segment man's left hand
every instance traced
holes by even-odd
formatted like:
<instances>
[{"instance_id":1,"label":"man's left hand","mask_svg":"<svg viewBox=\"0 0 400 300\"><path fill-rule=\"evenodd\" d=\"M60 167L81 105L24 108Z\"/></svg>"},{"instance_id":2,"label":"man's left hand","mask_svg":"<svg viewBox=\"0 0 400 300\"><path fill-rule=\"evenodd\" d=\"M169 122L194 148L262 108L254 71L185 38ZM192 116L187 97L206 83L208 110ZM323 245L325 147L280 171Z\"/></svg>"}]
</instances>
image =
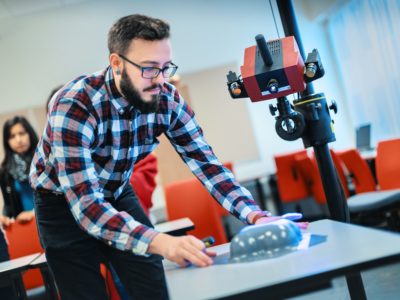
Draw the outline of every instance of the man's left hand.
<instances>
[{"instance_id":1,"label":"man's left hand","mask_svg":"<svg viewBox=\"0 0 400 300\"><path fill-rule=\"evenodd\" d=\"M303 215L299 213L288 213L281 216L268 216L260 218L255 222L255 225L268 223L276 221L282 219L287 219L293 221L300 219L304 216ZM307 222L297 222L295 223L300 229L304 230L307 229L309 223Z\"/></svg>"}]
</instances>

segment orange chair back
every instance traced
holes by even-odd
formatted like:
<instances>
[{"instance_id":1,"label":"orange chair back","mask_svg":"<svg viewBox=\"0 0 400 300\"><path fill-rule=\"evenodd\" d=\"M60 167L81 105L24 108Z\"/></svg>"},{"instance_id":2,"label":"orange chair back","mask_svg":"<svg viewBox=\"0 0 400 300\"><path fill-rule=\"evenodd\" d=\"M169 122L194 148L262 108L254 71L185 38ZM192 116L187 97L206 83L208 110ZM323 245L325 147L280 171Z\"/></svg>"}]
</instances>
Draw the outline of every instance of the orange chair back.
<instances>
[{"instance_id":1,"label":"orange chair back","mask_svg":"<svg viewBox=\"0 0 400 300\"><path fill-rule=\"evenodd\" d=\"M111 300L121 300L121 297L119 293L117 288L116 288L115 284L111 271L103 264L101 264L100 267L101 274L103 277L105 281L107 293L108 293L108 299Z\"/></svg>"},{"instance_id":2,"label":"orange chair back","mask_svg":"<svg viewBox=\"0 0 400 300\"><path fill-rule=\"evenodd\" d=\"M300 171L316 201L321 204L326 204L326 199L325 194L316 159L309 157L307 153L303 154L299 154L295 156L296 163ZM349 196L349 191L347 186L346 177L340 160L335 153L336 152L331 151L332 159L337 172L342 184L346 198L350 197Z\"/></svg>"},{"instance_id":3,"label":"orange chair back","mask_svg":"<svg viewBox=\"0 0 400 300\"><path fill-rule=\"evenodd\" d=\"M226 243L227 241L226 235L221 220L221 216L213 202L215 201L202 184L195 178L185 180L169 184L165 188L165 196L168 219L173 220L185 217L189 217L193 222L196 228L189 233L201 239L211 235L215 238L216 244Z\"/></svg>"},{"instance_id":4,"label":"orange chair back","mask_svg":"<svg viewBox=\"0 0 400 300\"><path fill-rule=\"evenodd\" d=\"M281 201L285 203L297 201L307 197L310 194L308 190L305 182L296 163L296 155L306 155L307 151L303 150L287 154L274 156L275 165L276 165L277 184Z\"/></svg>"},{"instance_id":5,"label":"orange chair back","mask_svg":"<svg viewBox=\"0 0 400 300\"><path fill-rule=\"evenodd\" d=\"M297 154L295 157L296 165L308 188L310 193L312 194L316 202L321 204L325 204L326 200L324 191L321 179L319 174L318 167L315 160L311 159L306 152L305 153Z\"/></svg>"},{"instance_id":6,"label":"orange chair back","mask_svg":"<svg viewBox=\"0 0 400 300\"><path fill-rule=\"evenodd\" d=\"M365 192L374 191L376 190L376 185L371 171L367 163L361 156L359 152L355 149L351 149L341 152L337 152L339 159L342 160L352 179L355 189L356 194Z\"/></svg>"},{"instance_id":7,"label":"orange chair back","mask_svg":"<svg viewBox=\"0 0 400 300\"><path fill-rule=\"evenodd\" d=\"M8 248L11 260L12 259L40 252L44 252L41 246L38 233L35 219L34 219L28 223L22 224L15 222L10 226L5 229L7 238L9 243ZM23 274L23 279L26 290L27 289L35 288L43 285L43 281L39 269L33 269L29 270Z\"/></svg>"},{"instance_id":8,"label":"orange chair back","mask_svg":"<svg viewBox=\"0 0 400 300\"><path fill-rule=\"evenodd\" d=\"M376 168L378 182L381 190L396 189L400 188L400 139L393 139L379 142L377 147Z\"/></svg>"}]
</instances>

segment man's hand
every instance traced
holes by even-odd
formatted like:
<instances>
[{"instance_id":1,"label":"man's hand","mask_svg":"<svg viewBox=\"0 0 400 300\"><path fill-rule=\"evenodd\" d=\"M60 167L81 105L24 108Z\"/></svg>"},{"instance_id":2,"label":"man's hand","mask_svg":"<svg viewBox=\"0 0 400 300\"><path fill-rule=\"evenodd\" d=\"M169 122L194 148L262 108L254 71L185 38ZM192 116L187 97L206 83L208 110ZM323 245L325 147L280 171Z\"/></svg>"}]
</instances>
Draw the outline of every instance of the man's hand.
<instances>
[{"instance_id":1,"label":"man's hand","mask_svg":"<svg viewBox=\"0 0 400 300\"><path fill-rule=\"evenodd\" d=\"M14 219L8 217L3 215L1 215L0 218L0 223L5 227L7 227L11 225L14 221Z\"/></svg>"},{"instance_id":2,"label":"man's hand","mask_svg":"<svg viewBox=\"0 0 400 300\"><path fill-rule=\"evenodd\" d=\"M216 253L206 250L205 244L201 241L193 236L188 235L188 236L175 237L167 234L159 233L154 238L150 244L148 249L148 253L159 254L167 259L176 263L183 267L187 266L191 263L200 267L205 267L210 265L214 262L210 257L216 256Z\"/></svg>"},{"instance_id":3,"label":"man's hand","mask_svg":"<svg viewBox=\"0 0 400 300\"><path fill-rule=\"evenodd\" d=\"M288 213L290 214L285 214L281 216L270 216L262 217L256 220L255 225L268 223L276 221L282 219L286 219L294 221L303 217L302 214L296 213ZM307 222L296 222L295 224L301 229L305 230L306 229L307 229L309 223ZM254 211L249 214L248 219L252 220L257 213L260 213L256 211Z\"/></svg>"},{"instance_id":4,"label":"man's hand","mask_svg":"<svg viewBox=\"0 0 400 300\"><path fill-rule=\"evenodd\" d=\"M32 211L23 211L16 217L16 221L19 223L26 223L30 221L34 218L34 212Z\"/></svg>"},{"instance_id":5,"label":"man's hand","mask_svg":"<svg viewBox=\"0 0 400 300\"><path fill-rule=\"evenodd\" d=\"M266 217L258 219L256 223L254 224L263 224L272 222L283 219L287 219L280 216L277 216L273 217ZM307 222L296 222L293 224L296 224L299 228L304 230L307 229L309 223Z\"/></svg>"}]
</instances>

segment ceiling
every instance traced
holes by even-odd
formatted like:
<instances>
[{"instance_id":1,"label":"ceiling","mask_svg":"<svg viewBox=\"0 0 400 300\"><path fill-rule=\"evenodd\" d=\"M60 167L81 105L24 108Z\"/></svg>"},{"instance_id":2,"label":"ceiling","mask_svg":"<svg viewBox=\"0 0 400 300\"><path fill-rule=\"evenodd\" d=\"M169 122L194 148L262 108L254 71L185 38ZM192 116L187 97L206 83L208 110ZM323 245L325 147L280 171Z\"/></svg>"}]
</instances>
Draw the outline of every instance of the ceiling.
<instances>
[{"instance_id":1,"label":"ceiling","mask_svg":"<svg viewBox=\"0 0 400 300\"><path fill-rule=\"evenodd\" d=\"M0 21L9 18L17 17L31 14L47 10L60 8L79 3L90 1L91 0L0 0ZM313 0L303 0L298 3L304 6L306 14L312 19L323 16L335 8L349 1L350 0L331 0L327 1Z\"/></svg>"},{"instance_id":2,"label":"ceiling","mask_svg":"<svg viewBox=\"0 0 400 300\"><path fill-rule=\"evenodd\" d=\"M60 8L74 4L84 2L89 0L0 0L0 20L17 17L51 9Z\"/></svg>"}]
</instances>

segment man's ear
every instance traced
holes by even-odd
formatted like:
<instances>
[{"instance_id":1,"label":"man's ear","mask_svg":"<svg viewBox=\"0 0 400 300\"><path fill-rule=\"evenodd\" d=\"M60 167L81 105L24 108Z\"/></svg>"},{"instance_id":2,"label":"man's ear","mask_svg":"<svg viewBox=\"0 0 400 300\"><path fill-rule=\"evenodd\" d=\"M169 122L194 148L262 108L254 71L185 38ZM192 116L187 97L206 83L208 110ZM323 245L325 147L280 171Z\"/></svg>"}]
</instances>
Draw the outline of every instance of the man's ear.
<instances>
[{"instance_id":1,"label":"man's ear","mask_svg":"<svg viewBox=\"0 0 400 300\"><path fill-rule=\"evenodd\" d=\"M111 66L113 70L116 75L120 75L121 73L122 66L122 62L119 56L115 53L111 53L109 57L110 66Z\"/></svg>"}]
</instances>

